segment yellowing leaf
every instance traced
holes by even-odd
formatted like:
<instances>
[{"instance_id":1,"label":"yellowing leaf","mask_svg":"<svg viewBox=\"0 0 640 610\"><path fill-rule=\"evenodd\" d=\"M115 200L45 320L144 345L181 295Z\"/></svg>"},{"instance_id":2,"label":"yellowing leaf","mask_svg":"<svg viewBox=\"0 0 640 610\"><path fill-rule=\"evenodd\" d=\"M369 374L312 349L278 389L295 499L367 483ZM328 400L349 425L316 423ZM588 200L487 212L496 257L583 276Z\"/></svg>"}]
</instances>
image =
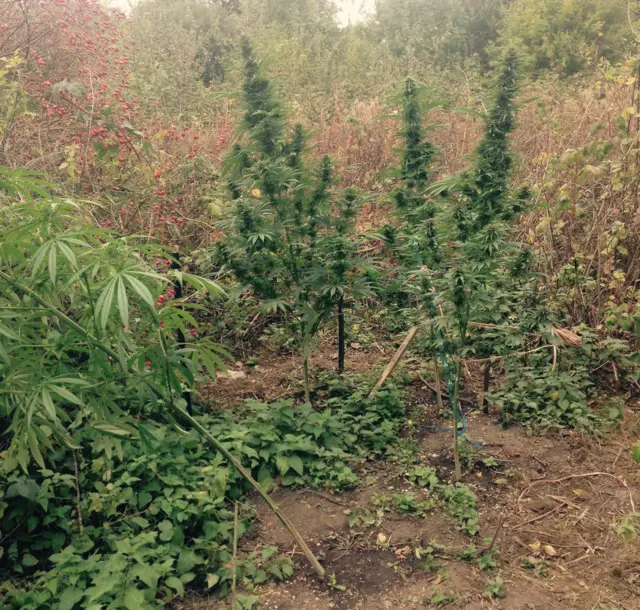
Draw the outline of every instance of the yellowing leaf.
<instances>
[{"instance_id":1,"label":"yellowing leaf","mask_svg":"<svg viewBox=\"0 0 640 610\"><path fill-rule=\"evenodd\" d=\"M541 544L539 540L535 541L535 542L528 545L530 548L536 552L540 552L541 546Z\"/></svg>"},{"instance_id":2,"label":"yellowing leaf","mask_svg":"<svg viewBox=\"0 0 640 610\"><path fill-rule=\"evenodd\" d=\"M544 545L543 550L546 555L550 557L555 557L557 554L556 550L550 545Z\"/></svg>"}]
</instances>

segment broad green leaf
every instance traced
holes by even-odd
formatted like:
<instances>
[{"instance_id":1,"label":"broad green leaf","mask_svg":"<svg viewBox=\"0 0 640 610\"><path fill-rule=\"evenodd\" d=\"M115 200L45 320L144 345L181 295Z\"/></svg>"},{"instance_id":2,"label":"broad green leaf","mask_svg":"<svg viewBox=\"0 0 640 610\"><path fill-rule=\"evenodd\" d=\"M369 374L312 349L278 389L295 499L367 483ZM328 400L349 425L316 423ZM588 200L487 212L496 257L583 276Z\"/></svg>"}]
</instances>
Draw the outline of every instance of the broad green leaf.
<instances>
[{"instance_id":1,"label":"broad green leaf","mask_svg":"<svg viewBox=\"0 0 640 610\"><path fill-rule=\"evenodd\" d=\"M176 568L179 575L183 574L190 571L194 566L201 562L193 550L187 549L183 549L180 554L178 559Z\"/></svg>"},{"instance_id":2,"label":"broad green leaf","mask_svg":"<svg viewBox=\"0 0 640 610\"><path fill-rule=\"evenodd\" d=\"M132 568L131 573L132 577L137 577L148 587L152 589L156 589L158 580L160 578L161 574L150 565L146 564L138 564Z\"/></svg>"},{"instance_id":3,"label":"broad green leaf","mask_svg":"<svg viewBox=\"0 0 640 610\"><path fill-rule=\"evenodd\" d=\"M304 466L302 461L300 457L296 455L291 455L287 458L289 466L293 469L300 475L302 475L304 471Z\"/></svg>"},{"instance_id":4,"label":"broad green leaf","mask_svg":"<svg viewBox=\"0 0 640 610\"><path fill-rule=\"evenodd\" d=\"M280 473L284 476L288 472L289 468L289 463L287 457L283 455L277 455L276 458L276 465Z\"/></svg>"},{"instance_id":5,"label":"broad green leaf","mask_svg":"<svg viewBox=\"0 0 640 610\"><path fill-rule=\"evenodd\" d=\"M145 600L144 596L143 591L138 589L134 586L128 586L125 591L124 598L124 606L129 610L138 610L145 605Z\"/></svg>"},{"instance_id":6,"label":"broad green leaf","mask_svg":"<svg viewBox=\"0 0 640 610\"><path fill-rule=\"evenodd\" d=\"M182 582L176 577L173 576L166 579L165 584L172 589L176 591L176 592L180 597L184 597L184 587Z\"/></svg>"},{"instance_id":7,"label":"broad green leaf","mask_svg":"<svg viewBox=\"0 0 640 610\"><path fill-rule=\"evenodd\" d=\"M164 542L170 541L173 536L174 530L173 524L168 520L164 520L157 526L160 531L159 539Z\"/></svg>"},{"instance_id":8,"label":"broad green leaf","mask_svg":"<svg viewBox=\"0 0 640 610\"><path fill-rule=\"evenodd\" d=\"M216 585L219 581L220 580L218 575L216 574L207 574L207 588L210 589Z\"/></svg>"},{"instance_id":9,"label":"broad green leaf","mask_svg":"<svg viewBox=\"0 0 640 610\"><path fill-rule=\"evenodd\" d=\"M83 590L75 587L69 587L64 589L60 595L59 602L59 610L72 610L75 605L85 596Z\"/></svg>"}]
</instances>

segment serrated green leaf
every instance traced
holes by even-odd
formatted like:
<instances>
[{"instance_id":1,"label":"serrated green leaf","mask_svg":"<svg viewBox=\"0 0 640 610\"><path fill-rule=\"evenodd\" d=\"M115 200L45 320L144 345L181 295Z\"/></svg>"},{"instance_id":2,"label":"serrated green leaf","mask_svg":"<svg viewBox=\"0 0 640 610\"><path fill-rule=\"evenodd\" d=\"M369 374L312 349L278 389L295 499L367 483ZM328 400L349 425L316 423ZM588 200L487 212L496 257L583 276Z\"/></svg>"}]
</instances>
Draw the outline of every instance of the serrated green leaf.
<instances>
[{"instance_id":1,"label":"serrated green leaf","mask_svg":"<svg viewBox=\"0 0 640 610\"><path fill-rule=\"evenodd\" d=\"M124 606L129 610L138 610L145 605L145 600L144 595L142 590L140 590L133 586L129 586L125 591L124 598Z\"/></svg>"},{"instance_id":2,"label":"serrated green leaf","mask_svg":"<svg viewBox=\"0 0 640 610\"><path fill-rule=\"evenodd\" d=\"M129 274L124 274L124 279L126 279L136 294L142 298L144 302L152 308L153 308L154 304L152 295L150 291L140 280L133 276Z\"/></svg>"},{"instance_id":3,"label":"serrated green leaf","mask_svg":"<svg viewBox=\"0 0 640 610\"><path fill-rule=\"evenodd\" d=\"M125 285L122 278L118 278L117 285L117 297L118 307L122 323L124 327L129 327L129 309L128 298L126 292Z\"/></svg>"},{"instance_id":4,"label":"serrated green leaf","mask_svg":"<svg viewBox=\"0 0 640 610\"><path fill-rule=\"evenodd\" d=\"M181 575L185 573L190 571L194 566L201 562L193 550L187 549L183 549L180 554L177 563L176 567L178 575Z\"/></svg>"},{"instance_id":5,"label":"serrated green leaf","mask_svg":"<svg viewBox=\"0 0 640 610\"><path fill-rule=\"evenodd\" d=\"M84 403L74 394L65 388L61 386L55 385L47 385L48 389L68 401L79 406L84 406Z\"/></svg>"},{"instance_id":6,"label":"serrated green leaf","mask_svg":"<svg viewBox=\"0 0 640 610\"><path fill-rule=\"evenodd\" d=\"M105 288L98 298L95 311L96 317L96 321L103 330L106 328L111 310L117 278L114 278L110 280Z\"/></svg>"},{"instance_id":7,"label":"serrated green leaf","mask_svg":"<svg viewBox=\"0 0 640 610\"><path fill-rule=\"evenodd\" d=\"M52 284L56 284L57 270L57 249L53 243L49 251L48 264L48 268L49 274Z\"/></svg>"},{"instance_id":8,"label":"serrated green leaf","mask_svg":"<svg viewBox=\"0 0 640 610\"><path fill-rule=\"evenodd\" d=\"M71 265L73 269L77 269L77 260L71 248L65 243L60 240L57 244L60 250L65 257Z\"/></svg>"},{"instance_id":9,"label":"serrated green leaf","mask_svg":"<svg viewBox=\"0 0 640 610\"><path fill-rule=\"evenodd\" d=\"M300 457L296 455L290 455L287 459L290 467L294 470L300 475L302 475L304 471L304 466L302 461Z\"/></svg>"},{"instance_id":10,"label":"serrated green leaf","mask_svg":"<svg viewBox=\"0 0 640 610\"><path fill-rule=\"evenodd\" d=\"M59 602L59 610L72 610L75 605L85 596L83 590L75 587L69 587L64 589L60 595Z\"/></svg>"},{"instance_id":11,"label":"serrated green leaf","mask_svg":"<svg viewBox=\"0 0 640 610\"><path fill-rule=\"evenodd\" d=\"M287 457L283 455L277 455L276 458L276 465L281 475L285 476L289 469L289 463Z\"/></svg>"}]
</instances>

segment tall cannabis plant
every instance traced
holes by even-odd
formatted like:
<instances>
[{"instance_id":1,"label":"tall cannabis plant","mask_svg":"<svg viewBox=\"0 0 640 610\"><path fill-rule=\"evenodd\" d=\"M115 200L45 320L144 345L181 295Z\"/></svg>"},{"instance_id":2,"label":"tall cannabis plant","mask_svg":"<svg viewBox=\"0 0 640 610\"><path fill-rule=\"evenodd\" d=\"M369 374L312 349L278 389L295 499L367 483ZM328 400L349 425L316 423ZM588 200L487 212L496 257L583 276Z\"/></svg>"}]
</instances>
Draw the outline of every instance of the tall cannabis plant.
<instances>
[{"instance_id":1,"label":"tall cannabis plant","mask_svg":"<svg viewBox=\"0 0 640 610\"><path fill-rule=\"evenodd\" d=\"M441 364L451 401L454 420L456 475L460 477L458 438L465 428L463 416L458 406L462 358L470 354L485 355L488 351L486 338L478 328L488 323L498 325L505 322L514 305L505 295L505 286L517 274L526 273L527 256L508 239L508 222L526 205L526 193L510 194L509 177L512 160L509 150L509 134L514 129L517 88L516 56L512 53L507 56L497 79L494 102L486 118L484 134L476 150L476 160L472 168L457 176L447 177L429 186L430 167L436 149L428 142L424 142L414 86L409 80L404 91L404 149L401 168L402 186L394 193L397 207L405 222L404 239L396 239L402 243L400 259L413 282L409 284L419 297L417 303L427 318L433 347Z\"/></svg>"},{"instance_id":2,"label":"tall cannabis plant","mask_svg":"<svg viewBox=\"0 0 640 610\"><path fill-rule=\"evenodd\" d=\"M227 161L227 172L230 192L233 202L232 215L222 225L228 237L218 245L222 260L242 285L250 288L262 302L262 311L279 312L295 319L303 354L306 399L310 400L309 357L311 342L321 327L330 319L332 311L337 307L341 350L344 355L343 311L345 300L356 288L355 278L361 274L350 240L354 230L355 198L350 198L352 206L343 206L332 214L331 189L334 182L331 161L325 157L317 170L308 169L303 162L307 136L299 124L289 131L282 106L274 97L272 84L265 77L259 63L252 55L249 46L244 44L245 72L243 90L245 111L239 142ZM339 362L344 366L344 356Z\"/></svg>"}]
</instances>

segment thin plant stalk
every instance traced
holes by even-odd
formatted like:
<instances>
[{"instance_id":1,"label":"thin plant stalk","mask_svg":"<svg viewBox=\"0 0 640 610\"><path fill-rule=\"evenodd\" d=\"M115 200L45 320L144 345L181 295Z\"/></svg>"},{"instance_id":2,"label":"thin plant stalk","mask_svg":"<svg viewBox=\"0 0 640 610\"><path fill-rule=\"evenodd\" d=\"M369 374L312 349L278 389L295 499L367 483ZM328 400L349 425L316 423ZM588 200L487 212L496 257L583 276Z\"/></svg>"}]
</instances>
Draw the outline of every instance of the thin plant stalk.
<instances>
[{"instance_id":1,"label":"thin plant stalk","mask_svg":"<svg viewBox=\"0 0 640 610\"><path fill-rule=\"evenodd\" d=\"M459 482L461 479L461 467L459 449L459 436L458 432L459 416L459 410L458 401L461 372L461 363L459 359L456 363L454 389L451 400L452 404L454 427L454 436L453 449L456 481Z\"/></svg>"},{"instance_id":2,"label":"thin plant stalk","mask_svg":"<svg viewBox=\"0 0 640 610\"><path fill-rule=\"evenodd\" d=\"M237 573L237 556L238 534L238 504L237 500L234 504L234 526L233 543L232 566L232 609L235 610L237 606L237 595L236 591Z\"/></svg>"},{"instance_id":3,"label":"thin plant stalk","mask_svg":"<svg viewBox=\"0 0 640 610\"><path fill-rule=\"evenodd\" d=\"M345 329L344 306L344 298L342 295L338 302L338 372L340 373L344 372L345 364Z\"/></svg>"},{"instance_id":4,"label":"thin plant stalk","mask_svg":"<svg viewBox=\"0 0 640 610\"><path fill-rule=\"evenodd\" d=\"M443 402L441 386L441 382L438 362L437 358L433 358L434 372L434 378L436 390L436 399L437 405L440 411L444 410Z\"/></svg>"}]
</instances>

